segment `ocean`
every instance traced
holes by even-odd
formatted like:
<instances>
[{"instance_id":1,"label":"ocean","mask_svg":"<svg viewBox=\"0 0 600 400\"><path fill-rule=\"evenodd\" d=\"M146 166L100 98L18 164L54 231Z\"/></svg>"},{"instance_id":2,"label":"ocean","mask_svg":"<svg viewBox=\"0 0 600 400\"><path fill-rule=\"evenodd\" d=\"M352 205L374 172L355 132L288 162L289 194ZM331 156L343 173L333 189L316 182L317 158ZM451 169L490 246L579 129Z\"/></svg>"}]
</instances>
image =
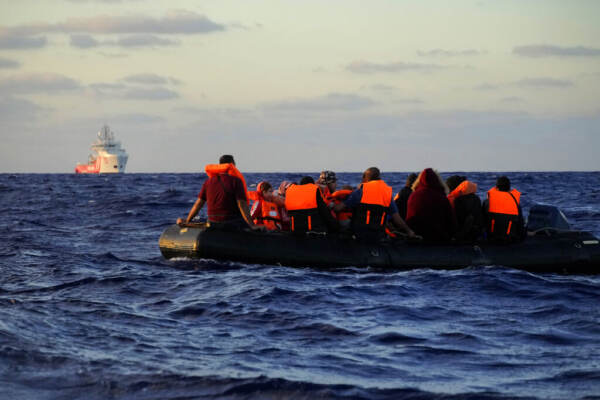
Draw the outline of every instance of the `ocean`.
<instances>
[{"instance_id":1,"label":"ocean","mask_svg":"<svg viewBox=\"0 0 600 400\"><path fill-rule=\"evenodd\" d=\"M158 238L164 229L188 213L206 176L202 174L126 174L118 175L32 174L0 174L0 399L503 399L510 398L547 399L600 398L600 276L535 274L496 266L472 267L456 271L413 270L385 272L356 268L328 270L188 259L165 260L158 249ZM509 172L514 187L521 191L525 215L532 204L554 204L564 212L573 228L600 236L600 172ZM276 186L283 180L298 180L303 174L245 174L250 185L266 179ZM499 173L465 173L478 186L481 198L492 185ZM397 191L404 183L407 173L384 173L383 178ZM360 173L338 173L340 184L358 184Z\"/></svg>"}]
</instances>

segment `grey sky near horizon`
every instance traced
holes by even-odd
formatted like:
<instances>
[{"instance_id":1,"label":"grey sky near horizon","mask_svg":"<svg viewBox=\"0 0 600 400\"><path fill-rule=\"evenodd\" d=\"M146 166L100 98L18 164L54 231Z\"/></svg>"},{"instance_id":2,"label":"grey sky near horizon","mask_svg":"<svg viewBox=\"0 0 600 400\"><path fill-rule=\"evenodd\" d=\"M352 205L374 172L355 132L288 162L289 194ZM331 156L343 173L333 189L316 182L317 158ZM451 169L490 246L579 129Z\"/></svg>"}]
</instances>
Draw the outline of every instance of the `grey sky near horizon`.
<instances>
[{"instance_id":1,"label":"grey sky near horizon","mask_svg":"<svg viewBox=\"0 0 600 400\"><path fill-rule=\"evenodd\" d=\"M600 170L600 23L600 2L589 0L473 0L371 1L347 0L287 2L272 0L169 1L129 0L0 0L0 172L72 172L77 162L85 162L97 131L107 122L130 155L127 172L197 172L226 152L234 154L241 170L251 172L336 170L359 171L374 164L385 171L416 171L429 166L441 171Z\"/></svg>"}]
</instances>

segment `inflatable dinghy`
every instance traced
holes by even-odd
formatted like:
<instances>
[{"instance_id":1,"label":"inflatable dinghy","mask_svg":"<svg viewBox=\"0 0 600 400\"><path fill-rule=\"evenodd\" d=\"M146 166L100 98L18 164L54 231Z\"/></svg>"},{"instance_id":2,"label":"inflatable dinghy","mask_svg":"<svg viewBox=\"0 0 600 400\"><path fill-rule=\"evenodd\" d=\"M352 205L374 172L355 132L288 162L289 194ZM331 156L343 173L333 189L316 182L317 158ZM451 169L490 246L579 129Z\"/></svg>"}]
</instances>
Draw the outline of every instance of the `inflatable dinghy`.
<instances>
[{"instance_id":1,"label":"inflatable dinghy","mask_svg":"<svg viewBox=\"0 0 600 400\"><path fill-rule=\"evenodd\" d=\"M537 219L541 211L532 209L529 219L529 228L537 227L522 242L510 244L479 243L475 244L432 244L399 240L385 241L375 244L369 244L358 241L350 236L311 234L300 236L285 232L228 231L211 228L207 223L190 224L186 226L172 225L165 230L159 240L159 248L166 259L177 257L200 258L278 265L331 268L344 267L369 267L377 269L406 270L419 268L440 269L456 269L474 266L503 266L535 272L548 272L590 274L600 274L600 241L588 232L561 229L569 226L560 218L550 226L541 227L535 225L547 225L548 216ZM543 206L550 210L549 214L563 216L556 208Z\"/></svg>"}]
</instances>

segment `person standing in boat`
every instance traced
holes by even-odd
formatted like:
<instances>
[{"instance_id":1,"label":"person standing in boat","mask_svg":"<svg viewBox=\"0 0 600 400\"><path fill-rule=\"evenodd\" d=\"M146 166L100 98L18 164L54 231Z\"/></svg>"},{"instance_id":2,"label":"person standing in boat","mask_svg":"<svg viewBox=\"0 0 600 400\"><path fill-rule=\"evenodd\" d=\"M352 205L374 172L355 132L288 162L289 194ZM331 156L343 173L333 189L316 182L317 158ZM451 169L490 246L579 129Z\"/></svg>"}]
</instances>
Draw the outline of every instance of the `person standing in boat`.
<instances>
[{"instance_id":1,"label":"person standing in boat","mask_svg":"<svg viewBox=\"0 0 600 400\"><path fill-rule=\"evenodd\" d=\"M486 232L488 240L498 242L515 242L525 238L525 233L524 220L520 203L520 197L521 193L515 189L511 189L511 184L509 178L505 176L500 176L496 182L496 186L487 192L487 199L484 201L483 208L484 217L486 225Z\"/></svg>"},{"instance_id":2,"label":"person standing in boat","mask_svg":"<svg viewBox=\"0 0 600 400\"><path fill-rule=\"evenodd\" d=\"M299 185L292 185L287 189L285 197L285 207L290 217L290 227L291 231L297 234L302 234L310 231L315 232L339 232L339 224L332 215L324 199L320 187L314 183L314 179L309 176L305 176L301 180Z\"/></svg>"},{"instance_id":3,"label":"person standing in boat","mask_svg":"<svg viewBox=\"0 0 600 400\"><path fill-rule=\"evenodd\" d=\"M395 203L392 198L393 193L392 188L385 183L381 178L379 169L375 167L370 167L363 174L362 183L358 189L351 193L345 201L337 205L333 208L336 213L340 212L345 208L352 210L352 228L355 234L359 239L371 242L375 242L380 240L385 237L385 231L388 220L399 230L406 233L410 237L417 237L410 227L406 224L399 214Z\"/></svg>"},{"instance_id":4,"label":"person standing in boat","mask_svg":"<svg viewBox=\"0 0 600 400\"><path fill-rule=\"evenodd\" d=\"M177 224L189 223L197 214L206 203L208 220L211 227L219 229L236 230L248 227L253 230L262 228L254 224L251 218L248 204L247 187L243 176L236 167L233 155L222 155L219 160L219 164L208 164L205 169L208 176L202 187L197 199L185 220L178 218Z\"/></svg>"}]
</instances>

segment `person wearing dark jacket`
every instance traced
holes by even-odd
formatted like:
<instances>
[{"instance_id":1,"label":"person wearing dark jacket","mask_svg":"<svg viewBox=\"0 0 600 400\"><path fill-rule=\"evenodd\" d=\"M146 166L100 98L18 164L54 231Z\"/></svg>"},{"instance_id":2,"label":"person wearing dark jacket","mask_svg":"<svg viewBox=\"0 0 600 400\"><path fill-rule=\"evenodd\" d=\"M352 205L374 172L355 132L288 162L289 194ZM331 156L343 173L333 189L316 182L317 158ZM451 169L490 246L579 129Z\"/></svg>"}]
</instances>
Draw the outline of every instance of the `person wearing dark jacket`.
<instances>
[{"instance_id":1,"label":"person wearing dark jacket","mask_svg":"<svg viewBox=\"0 0 600 400\"><path fill-rule=\"evenodd\" d=\"M482 237L484 226L481 200L477 194L477 184L467 180L466 176L454 175L445 180L450 192L448 198L456 216L457 228L455 235L455 239L461 242L473 242Z\"/></svg>"},{"instance_id":2,"label":"person wearing dark jacket","mask_svg":"<svg viewBox=\"0 0 600 400\"><path fill-rule=\"evenodd\" d=\"M412 173L408 175L405 186L398 192L394 198L394 200L398 209L399 214L401 218L406 219L407 204L409 196L412 192L412 186L417 178L417 174Z\"/></svg>"},{"instance_id":3,"label":"person wearing dark jacket","mask_svg":"<svg viewBox=\"0 0 600 400\"><path fill-rule=\"evenodd\" d=\"M445 242L450 241L454 233L456 225L455 217L448 199L446 196L448 191L446 185L436 171L428 167L422 171L413 185L413 191L408 200L406 221L410 228L417 234L423 237L424 241L435 242Z\"/></svg>"}]
</instances>

